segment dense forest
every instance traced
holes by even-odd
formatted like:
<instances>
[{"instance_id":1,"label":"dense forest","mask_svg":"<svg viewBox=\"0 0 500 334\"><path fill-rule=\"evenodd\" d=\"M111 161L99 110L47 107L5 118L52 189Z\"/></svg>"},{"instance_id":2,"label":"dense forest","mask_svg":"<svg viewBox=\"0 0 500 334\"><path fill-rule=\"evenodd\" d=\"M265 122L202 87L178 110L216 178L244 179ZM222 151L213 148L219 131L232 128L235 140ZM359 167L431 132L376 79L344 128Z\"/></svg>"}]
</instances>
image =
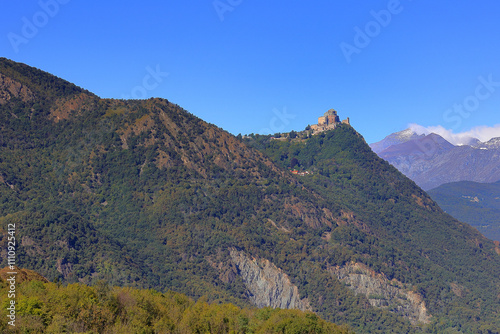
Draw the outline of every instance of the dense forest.
<instances>
[{"instance_id":1,"label":"dense forest","mask_svg":"<svg viewBox=\"0 0 500 334\"><path fill-rule=\"evenodd\" d=\"M374 154L355 130L347 125L313 136L277 141L268 136L251 136L243 140L201 120L165 99L125 100L102 99L65 81L24 65L1 59L0 66L3 83L0 107L0 228L3 267L8 224L17 224L17 265L39 272L53 282L61 282L62 287L96 292L101 281L131 290L141 288L182 293L210 309L231 303L243 312L255 314L255 328L265 323L259 312L291 314L296 311L250 311L252 294L242 268L230 254L233 249L251 258L268 261L289 277L290 282L315 313L328 321L348 325L357 333L499 333L500 260L493 243L468 226L447 216L420 188ZM362 265L424 301L430 315L429 323L413 323L383 296L371 296L356 292L332 273L354 263ZM291 168L312 172L305 176L292 175ZM55 289L53 283L45 283L45 290ZM153 292L136 292L156 298ZM27 289L27 296L41 292Z\"/></svg>"},{"instance_id":2,"label":"dense forest","mask_svg":"<svg viewBox=\"0 0 500 334\"><path fill-rule=\"evenodd\" d=\"M345 261L356 259L385 274L390 278L413 283L416 289L433 301L428 306L435 309L445 309L450 312L461 303L457 298L456 292L447 282L465 282L476 294L493 289L492 280L481 277L489 269L492 275L498 270L487 265L488 261L495 259L493 255L484 253L486 264L480 274L470 271L478 254L477 245L471 244L483 240L477 231L445 214L427 194L386 162L378 158L354 129L347 125L339 125L337 129L312 136L298 135L286 140L276 140L271 136L254 135L245 137L248 144L259 149L281 166L289 170L309 171L309 175L297 176L303 184L320 194L333 205L348 211L355 212L361 226L343 226L334 230L331 236L350 250ZM498 328L499 300L496 296L481 306L487 306L482 315L476 314L475 319L488 319L486 329L491 330ZM472 239L465 248L459 249L466 235ZM460 324L465 314L456 314L453 321ZM439 267L428 258L439 259ZM426 224L434 222L432 229L427 229ZM404 261L405 266L394 265ZM454 254L450 254L449 249L455 249ZM443 268L455 268L448 272ZM472 332L480 331L479 326ZM432 281L434 286L427 285Z\"/></svg>"},{"instance_id":3,"label":"dense forest","mask_svg":"<svg viewBox=\"0 0 500 334\"><path fill-rule=\"evenodd\" d=\"M77 283L66 285L39 280L32 272L20 269L16 269L27 277L17 286L18 295L15 327L8 326L7 307L4 302L0 311L0 329L2 333L55 333L144 334L154 333L173 334L211 333L216 334L234 333L249 334L355 334L345 326L339 326L326 322L313 313L296 310L286 310L267 308L240 308L232 304L208 304L206 298L201 298L195 301L182 294L169 291L162 293L152 290L141 290L128 287L113 287L101 280L92 287ZM7 295L7 282L0 278L0 294Z\"/></svg>"},{"instance_id":4,"label":"dense forest","mask_svg":"<svg viewBox=\"0 0 500 334\"><path fill-rule=\"evenodd\" d=\"M428 191L429 195L448 213L459 220L470 224L476 228L486 236L493 240L500 242L500 182L490 183L482 183L466 181L455 182L444 184Z\"/></svg>"}]
</instances>

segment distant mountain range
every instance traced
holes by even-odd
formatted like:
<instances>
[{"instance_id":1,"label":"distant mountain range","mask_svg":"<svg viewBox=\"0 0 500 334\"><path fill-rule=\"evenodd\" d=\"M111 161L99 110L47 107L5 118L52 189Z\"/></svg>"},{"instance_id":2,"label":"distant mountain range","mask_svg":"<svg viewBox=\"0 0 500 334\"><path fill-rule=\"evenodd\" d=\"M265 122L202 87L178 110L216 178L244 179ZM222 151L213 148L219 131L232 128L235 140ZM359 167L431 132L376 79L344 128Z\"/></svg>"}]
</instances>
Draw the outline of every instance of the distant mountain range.
<instances>
[{"instance_id":1,"label":"distant mountain range","mask_svg":"<svg viewBox=\"0 0 500 334\"><path fill-rule=\"evenodd\" d=\"M453 145L437 134L431 133L426 135L418 134L410 129L391 134L379 142L370 145L373 151L419 185L423 190L428 190L449 182L468 181L491 183L500 180L500 138L494 138L486 142L481 142L475 138L469 138L465 141L468 145Z\"/></svg>"}]
</instances>

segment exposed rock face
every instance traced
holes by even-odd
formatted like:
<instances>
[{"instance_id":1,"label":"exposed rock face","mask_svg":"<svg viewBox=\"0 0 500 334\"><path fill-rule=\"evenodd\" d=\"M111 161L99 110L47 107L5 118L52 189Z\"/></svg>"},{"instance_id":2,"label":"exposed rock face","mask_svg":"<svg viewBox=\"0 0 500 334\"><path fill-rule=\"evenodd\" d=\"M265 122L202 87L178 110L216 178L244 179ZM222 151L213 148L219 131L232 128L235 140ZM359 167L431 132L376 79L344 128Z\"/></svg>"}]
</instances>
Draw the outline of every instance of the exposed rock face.
<instances>
[{"instance_id":1,"label":"exposed rock face","mask_svg":"<svg viewBox=\"0 0 500 334\"><path fill-rule=\"evenodd\" d=\"M65 97L58 99L56 105L50 111L50 117L56 122L63 120L69 119L74 113L82 112L84 109L84 105L90 101L92 97L84 93L79 94L69 98Z\"/></svg>"},{"instance_id":2,"label":"exposed rock face","mask_svg":"<svg viewBox=\"0 0 500 334\"><path fill-rule=\"evenodd\" d=\"M23 101L29 101L33 99L34 95L32 91L28 88L20 83L10 78L5 76L0 73L0 104L4 104L12 98L15 97L19 98Z\"/></svg>"},{"instance_id":3,"label":"exposed rock face","mask_svg":"<svg viewBox=\"0 0 500 334\"><path fill-rule=\"evenodd\" d=\"M420 295L405 288L404 284L394 279L390 281L383 274L379 274L371 270L363 264L357 263L352 263L341 267L334 267L330 268L331 273L345 284L357 294L364 294L368 299L372 306L380 308L385 308L392 312L409 319L412 324L423 323L429 323L431 317L428 313L425 304Z\"/></svg>"},{"instance_id":4,"label":"exposed rock face","mask_svg":"<svg viewBox=\"0 0 500 334\"><path fill-rule=\"evenodd\" d=\"M291 309L310 310L311 308L307 299L300 299L300 297L297 286L293 285L287 275L282 270L266 259L257 259L248 257L244 252L231 249L230 252L231 259L238 269L238 273L242 278L248 290L250 301L258 307L264 307L269 306L274 308Z\"/></svg>"}]
</instances>

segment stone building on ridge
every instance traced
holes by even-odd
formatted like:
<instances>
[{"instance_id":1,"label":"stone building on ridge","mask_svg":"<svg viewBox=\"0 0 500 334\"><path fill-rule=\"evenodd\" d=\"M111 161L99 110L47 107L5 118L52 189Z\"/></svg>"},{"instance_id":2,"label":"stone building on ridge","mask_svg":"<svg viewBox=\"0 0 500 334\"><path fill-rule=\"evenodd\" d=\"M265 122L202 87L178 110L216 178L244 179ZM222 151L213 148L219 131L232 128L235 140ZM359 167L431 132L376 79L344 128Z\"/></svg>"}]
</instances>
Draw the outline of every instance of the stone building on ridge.
<instances>
[{"instance_id":1,"label":"stone building on ridge","mask_svg":"<svg viewBox=\"0 0 500 334\"><path fill-rule=\"evenodd\" d=\"M338 124L342 123L346 124L350 124L350 122L349 118L346 119L341 122L336 110L332 109L330 109L321 116L318 119L318 124L312 125L311 124L311 129L313 132L313 134L317 134L317 133L332 129L334 129L337 125Z\"/></svg>"},{"instance_id":2,"label":"stone building on ridge","mask_svg":"<svg viewBox=\"0 0 500 334\"><path fill-rule=\"evenodd\" d=\"M337 113L334 109L330 109L322 116L318 118L318 125L326 125L331 124L340 123L340 119Z\"/></svg>"}]
</instances>

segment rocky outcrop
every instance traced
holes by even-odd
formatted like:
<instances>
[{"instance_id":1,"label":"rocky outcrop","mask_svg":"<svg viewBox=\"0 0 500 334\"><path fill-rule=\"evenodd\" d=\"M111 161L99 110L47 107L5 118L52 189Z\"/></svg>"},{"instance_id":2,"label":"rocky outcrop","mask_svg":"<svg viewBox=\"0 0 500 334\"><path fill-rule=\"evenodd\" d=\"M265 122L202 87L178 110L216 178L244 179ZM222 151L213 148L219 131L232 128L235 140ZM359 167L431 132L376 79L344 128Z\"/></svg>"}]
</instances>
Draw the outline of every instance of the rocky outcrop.
<instances>
[{"instance_id":1,"label":"rocky outcrop","mask_svg":"<svg viewBox=\"0 0 500 334\"><path fill-rule=\"evenodd\" d=\"M8 102L12 98L19 98L25 102L32 100L34 96L33 92L27 87L20 83L0 73L0 104L4 104Z\"/></svg>"},{"instance_id":2,"label":"rocky outcrop","mask_svg":"<svg viewBox=\"0 0 500 334\"><path fill-rule=\"evenodd\" d=\"M360 263L351 263L344 266L331 267L330 272L341 281L344 283L357 294L362 294L366 296L373 307L383 308L406 318L413 324L422 323L426 324L430 322L430 316L426 308L425 303L420 295L410 290L402 283L394 279L389 281L384 274L377 273Z\"/></svg>"},{"instance_id":3,"label":"rocky outcrop","mask_svg":"<svg viewBox=\"0 0 500 334\"><path fill-rule=\"evenodd\" d=\"M54 122L58 122L62 120L67 120L73 115L84 111L84 106L91 101L92 97L86 93L82 93L69 97L63 97L58 99L50 111L50 117Z\"/></svg>"},{"instance_id":4,"label":"rocky outcrop","mask_svg":"<svg viewBox=\"0 0 500 334\"><path fill-rule=\"evenodd\" d=\"M311 308L307 299L301 299L298 290L297 286L292 284L287 274L266 259L258 259L247 256L244 252L231 249L230 254L231 259L236 267L248 290L248 295L251 302L258 307L265 307L269 306L274 308L291 309L310 310Z\"/></svg>"}]
</instances>

